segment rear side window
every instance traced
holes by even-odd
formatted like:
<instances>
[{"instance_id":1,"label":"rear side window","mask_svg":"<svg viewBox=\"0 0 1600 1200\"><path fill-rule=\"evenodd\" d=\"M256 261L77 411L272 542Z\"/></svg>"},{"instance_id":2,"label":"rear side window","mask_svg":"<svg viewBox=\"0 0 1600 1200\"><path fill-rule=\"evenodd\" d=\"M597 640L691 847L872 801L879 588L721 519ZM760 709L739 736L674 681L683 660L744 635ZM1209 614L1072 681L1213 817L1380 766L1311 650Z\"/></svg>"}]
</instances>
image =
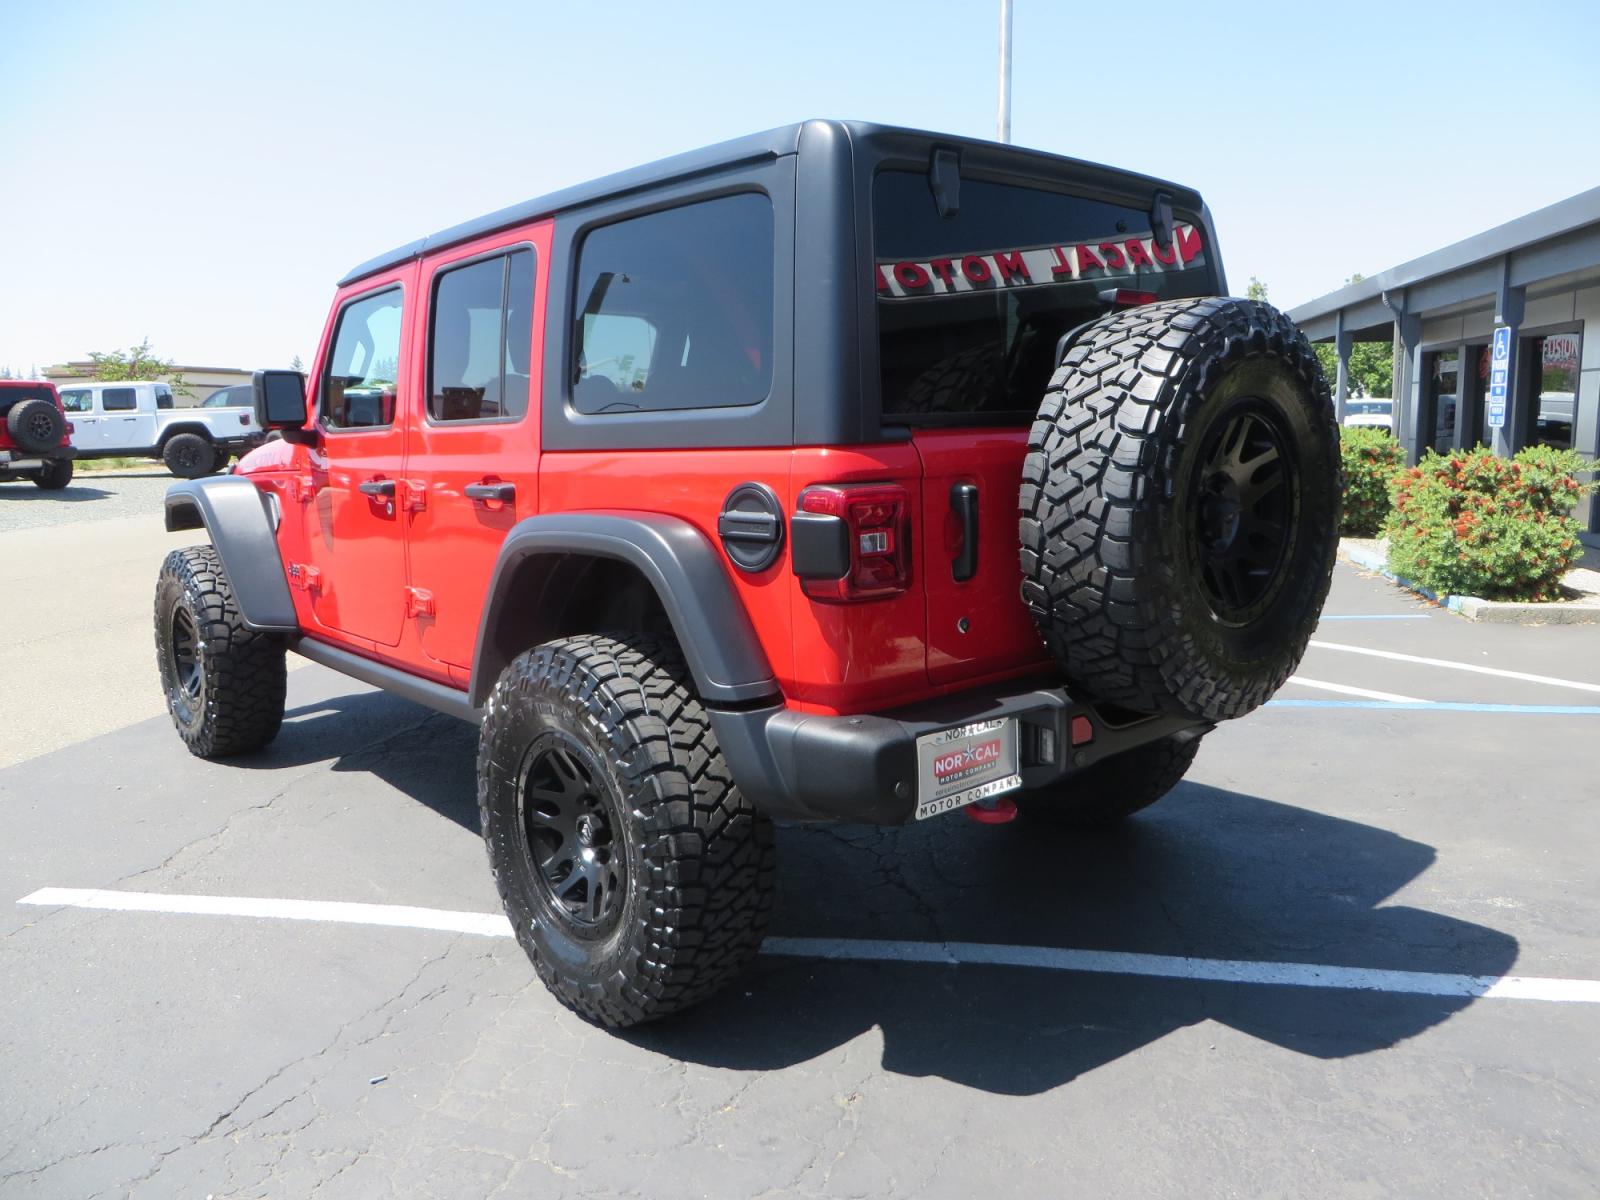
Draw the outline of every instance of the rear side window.
<instances>
[{"instance_id":1,"label":"rear side window","mask_svg":"<svg viewBox=\"0 0 1600 1200\"><path fill-rule=\"evenodd\" d=\"M92 392L86 389L62 390L60 394L63 407L68 413L87 413L92 411Z\"/></svg>"},{"instance_id":2,"label":"rear side window","mask_svg":"<svg viewBox=\"0 0 1600 1200\"><path fill-rule=\"evenodd\" d=\"M387 426L393 423L399 363L402 297L399 287L359 298L345 306L340 315L331 352L321 380L321 421L331 429L355 429Z\"/></svg>"},{"instance_id":3,"label":"rear side window","mask_svg":"<svg viewBox=\"0 0 1600 1200\"><path fill-rule=\"evenodd\" d=\"M534 267L532 250L520 250L440 273L435 282L429 337L429 416L436 421L515 419L527 413Z\"/></svg>"},{"instance_id":4,"label":"rear side window","mask_svg":"<svg viewBox=\"0 0 1600 1200\"><path fill-rule=\"evenodd\" d=\"M102 410L108 412L119 411L130 411L136 409L137 393L136 388L116 388L108 387L102 391Z\"/></svg>"},{"instance_id":5,"label":"rear side window","mask_svg":"<svg viewBox=\"0 0 1600 1200\"><path fill-rule=\"evenodd\" d=\"M170 390L165 387L158 387L156 390L156 404L158 409L172 409L175 405L174 398Z\"/></svg>"},{"instance_id":6,"label":"rear side window","mask_svg":"<svg viewBox=\"0 0 1600 1200\"><path fill-rule=\"evenodd\" d=\"M881 365L882 408L885 418L912 423L971 422L1024 423L1031 420L1055 367L1055 348L1064 334L1122 303L1213 294L1215 276L1200 225L1175 214L1172 240L1166 247L1155 243L1148 211L1053 191L962 177L957 212L941 218L926 173L884 170L874 180L874 264Z\"/></svg>"},{"instance_id":7,"label":"rear side window","mask_svg":"<svg viewBox=\"0 0 1600 1200\"><path fill-rule=\"evenodd\" d=\"M578 257L577 314L573 336L575 355L571 368L574 407L587 414L748 406L763 402L772 388L774 277L774 220L771 199L762 193L740 193L649 214L592 230L583 240Z\"/></svg>"}]
</instances>

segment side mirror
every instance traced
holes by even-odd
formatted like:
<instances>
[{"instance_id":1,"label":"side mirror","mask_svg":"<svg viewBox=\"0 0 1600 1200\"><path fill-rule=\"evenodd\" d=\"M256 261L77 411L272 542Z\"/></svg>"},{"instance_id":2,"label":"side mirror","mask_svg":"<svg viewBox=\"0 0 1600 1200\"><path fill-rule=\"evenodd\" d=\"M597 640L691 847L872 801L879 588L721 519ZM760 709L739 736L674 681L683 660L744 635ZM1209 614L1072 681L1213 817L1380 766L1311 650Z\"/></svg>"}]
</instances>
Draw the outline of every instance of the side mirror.
<instances>
[{"instance_id":1,"label":"side mirror","mask_svg":"<svg viewBox=\"0 0 1600 1200\"><path fill-rule=\"evenodd\" d=\"M307 419L306 380L302 372L290 370L258 370L253 373L251 386L253 407L258 424L265 430L282 430L287 441L299 441L295 434L303 432Z\"/></svg>"}]
</instances>

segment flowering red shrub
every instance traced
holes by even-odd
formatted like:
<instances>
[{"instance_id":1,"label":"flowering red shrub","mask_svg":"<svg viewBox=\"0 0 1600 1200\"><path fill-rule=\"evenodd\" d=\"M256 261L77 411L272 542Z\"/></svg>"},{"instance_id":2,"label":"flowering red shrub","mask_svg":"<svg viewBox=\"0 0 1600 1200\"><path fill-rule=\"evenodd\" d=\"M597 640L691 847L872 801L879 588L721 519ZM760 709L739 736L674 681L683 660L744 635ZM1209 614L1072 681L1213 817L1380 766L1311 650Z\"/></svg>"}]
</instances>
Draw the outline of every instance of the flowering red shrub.
<instances>
[{"instance_id":1,"label":"flowering red shrub","mask_svg":"<svg viewBox=\"0 0 1600 1200\"><path fill-rule=\"evenodd\" d=\"M1481 448L1447 455L1429 453L1416 467L1400 472L1390 484L1392 510L1387 521L1390 570L1441 593L1479 596L1490 599L1543 601L1561 599L1560 578L1581 556L1577 523L1569 511L1593 486L1578 479L1588 468L1578 454L1533 447L1508 461Z\"/></svg>"},{"instance_id":2,"label":"flowering red shrub","mask_svg":"<svg viewBox=\"0 0 1600 1200\"><path fill-rule=\"evenodd\" d=\"M1389 483L1403 466L1404 453L1399 443L1385 429L1369 427L1341 427L1340 436L1344 486L1340 533L1347 536L1370 537L1378 535L1390 510Z\"/></svg>"}]
</instances>

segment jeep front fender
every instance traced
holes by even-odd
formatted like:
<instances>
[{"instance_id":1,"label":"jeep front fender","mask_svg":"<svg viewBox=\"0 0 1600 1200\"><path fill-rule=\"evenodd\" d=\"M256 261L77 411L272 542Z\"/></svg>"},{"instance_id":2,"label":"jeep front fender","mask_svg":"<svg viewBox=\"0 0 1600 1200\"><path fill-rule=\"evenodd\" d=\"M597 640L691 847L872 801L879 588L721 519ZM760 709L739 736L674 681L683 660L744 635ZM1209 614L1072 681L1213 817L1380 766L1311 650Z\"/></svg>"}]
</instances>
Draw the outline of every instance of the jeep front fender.
<instances>
[{"instance_id":1,"label":"jeep front fender","mask_svg":"<svg viewBox=\"0 0 1600 1200\"><path fill-rule=\"evenodd\" d=\"M297 632L298 623L275 537L277 520L271 499L246 478L219 476L179 482L168 487L165 500L165 524L168 532L204 528L217 551L243 620L250 629L265 632Z\"/></svg>"},{"instance_id":2,"label":"jeep front fender","mask_svg":"<svg viewBox=\"0 0 1600 1200\"><path fill-rule=\"evenodd\" d=\"M502 628L516 625L518 615L507 611L511 579L531 570L547 577L569 555L617 560L636 568L654 590L674 630L700 697L710 704L734 704L774 697L780 690L757 636L711 541L687 520L664 514L607 511L544 514L527 518L513 526L503 543L491 581L476 646L471 677L470 699L473 706L483 706L493 685L512 657L527 647L497 636Z\"/></svg>"}]
</instances>

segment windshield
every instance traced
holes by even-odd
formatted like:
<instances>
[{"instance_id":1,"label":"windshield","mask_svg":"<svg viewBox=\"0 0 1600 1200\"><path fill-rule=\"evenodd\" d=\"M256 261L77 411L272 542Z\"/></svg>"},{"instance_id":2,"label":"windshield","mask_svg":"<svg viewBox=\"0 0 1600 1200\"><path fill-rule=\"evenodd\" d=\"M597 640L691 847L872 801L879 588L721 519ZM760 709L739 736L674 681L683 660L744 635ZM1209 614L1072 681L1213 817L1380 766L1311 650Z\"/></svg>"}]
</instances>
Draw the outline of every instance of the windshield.
<instances>
[{"instance_id":1,"label":"windshield","mask_svg":"<svg viewBox=\"0 0 1600 1200\"><path fill-rule=\"evenodd\" d=\"M1031 420L1056 365L1055 350L1062 335L1122 304L1215 294L1215 274L1200 225L1177 215L1169 244L1156 242L1147 210L1033 188L962 177L957 212L941 218L926 173L887 170L876 177L874 187L875 272L884 417L903 422L990 421L1007 423Z\"/></svg>"},{"instance_id":2,"label":"windshield","mask_svg":"<svg viewBox=\"0 0 1600 1200\"><path fill-rule=\"evenodd\" d=\"M1347 414L1352 415L1378 415L1387 416L1391 414L1392 402L1388 400L1352 400L1347 403Z\"/></svg>"}]
</instances>

